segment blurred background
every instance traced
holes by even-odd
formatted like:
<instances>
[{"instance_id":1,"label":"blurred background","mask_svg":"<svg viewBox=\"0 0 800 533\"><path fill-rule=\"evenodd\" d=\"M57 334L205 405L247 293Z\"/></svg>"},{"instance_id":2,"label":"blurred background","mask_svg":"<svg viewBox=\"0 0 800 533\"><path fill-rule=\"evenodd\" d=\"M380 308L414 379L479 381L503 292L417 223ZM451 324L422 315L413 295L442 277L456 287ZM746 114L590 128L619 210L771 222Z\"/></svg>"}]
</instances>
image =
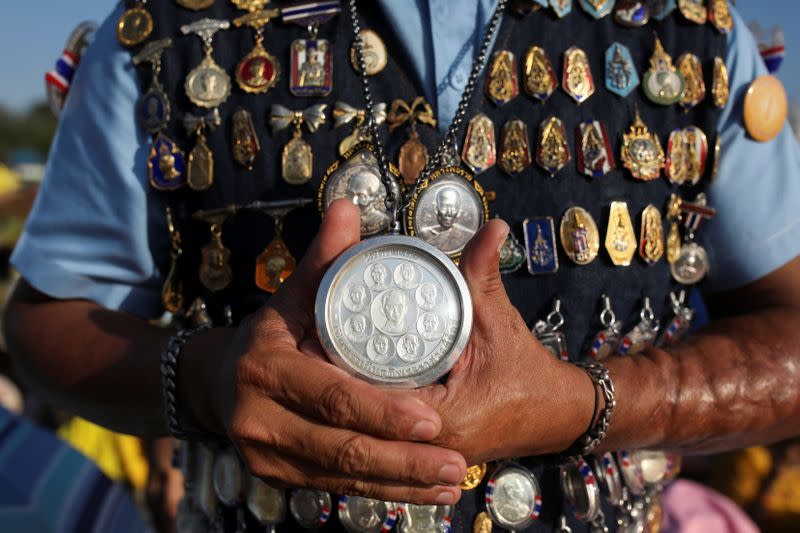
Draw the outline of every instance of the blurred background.
<instances>
[{"instance_id":1,"label":"blurred background","mask_svg":"<svg viewBox=\"0 0 800 533\"><path fill-rule=\"evenodd\" d=\"M83 21L101 22L115 6L111 0L83 0L76 2L35 0L27 2L5 2L0 19L0 70L4 74L0 89L0 303L14 278L7 265L8 257L34 198L43 172L49 146L57 124L57 118L48 103L44 74L53 68L71 32ZM59 413L57 406L38 405L34 397L25 397L18 387L0 338L0 404L13 412L21 413L57 434L94 461L105 474L119 483L162 530L169 530L169 516L174 514L181 488L180 475L170 465L171 442L142 442L137 439L112 434L88 423ZM729 455L688 459L685 463L685 475L715 487L735 500L767 531L800 531L800 446L792 442L773 448L755 448ZM737 8L757 38L767 59L780 55L781 46L785 46L786 59L776 73L786 87L790 102L790 120L796 135L800 130L800 61L795 60L800 51L800 20L797 16L798 0L737 0ZM0 516L6 494L0 486ZM3 423L0 416L0 452L2 448ZM0 464L0 485L6 481Z\"/></svg>"}]
</instances>

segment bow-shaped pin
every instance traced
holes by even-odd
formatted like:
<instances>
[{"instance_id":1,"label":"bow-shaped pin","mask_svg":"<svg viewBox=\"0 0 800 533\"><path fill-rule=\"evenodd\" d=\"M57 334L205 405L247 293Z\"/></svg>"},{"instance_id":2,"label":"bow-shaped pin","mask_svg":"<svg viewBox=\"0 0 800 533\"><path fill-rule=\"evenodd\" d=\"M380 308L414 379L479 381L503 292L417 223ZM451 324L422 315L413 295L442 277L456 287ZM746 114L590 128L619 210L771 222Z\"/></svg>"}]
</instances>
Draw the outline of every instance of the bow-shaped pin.
<instances>
[{"instance_id":1,"label":"bow-shaped pin","mask_svg":"<svg viewBox=\"0 0 800 533\"><path fill-rule=\"evenodd\" d=\"M328 104L316 104L304 110L298 111L291 110L279 104L273 104L270 116L270 123L273 133L283 130L293 123L297 129L303 123L305 123L310 133L315 133L326 121L326 117L325 112Z\"/></svg>"},{"instance_id":2,"label":"bow-shaped pin","mask_svg":"<svg viewBox=\"0 0 800 533\"><path fill-rule=\"evenodd\" d=\"M199 129L205 127L210 131L221 125L221 118L218 109L215 107L213 111L205 115L197 116L190 113L186 113L183 120L184 126L188 133L195 132Z\"/></svg>"},{"instance_id":3,"label":"bow-shaped pin","mask_svg":"<svg viewBox=\"0 0 800 533\"><path fill-rule=\"evenodd\" d=\"M356 127L360 127L366 120L366 110L356 108L344 102L338 101L335 105L333 112L333 117L335 121L334 127L336 128L349 123L355 120ZM379 125L386 121L387 116L386 109L386 103L377 103L372 110L376 125Z\"/></svg>"},{"instance_id":4,"label":"bow-shaped pin","mask_svg":"<svg viewBox=\"0 0 800 533\"><path fill-rule=\"evenodd\" d=\"M418 96L410 105L400 98L393 101L388 116L389 126L392 131L406 122L411 122L412 126L417 121L435 127L437 123L431 107L427 102L423 96Z\"/></svg>"}]
</instances>

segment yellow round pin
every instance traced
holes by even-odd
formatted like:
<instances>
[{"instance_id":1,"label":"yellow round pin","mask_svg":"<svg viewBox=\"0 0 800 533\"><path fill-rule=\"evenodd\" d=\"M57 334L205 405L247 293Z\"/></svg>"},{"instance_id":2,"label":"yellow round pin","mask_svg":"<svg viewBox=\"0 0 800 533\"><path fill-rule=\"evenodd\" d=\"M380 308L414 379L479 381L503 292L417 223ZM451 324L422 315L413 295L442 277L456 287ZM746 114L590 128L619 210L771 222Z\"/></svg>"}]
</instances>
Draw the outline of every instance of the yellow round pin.
<instances>
[{"instance_id":1,"label":"yellow round pin","mask_svg":"<svg viewBox=\"0 0 800 533\"><path fill-rule=\"evenodd\" d=\"M783 127L788 113L788 102L786 93L782 83L773 75L763 75L752 82L748 88L744 99L743 112L744 124L749 135L758 142L765 142L771 140L779 134Z\"/></svg>"}]
</instances>

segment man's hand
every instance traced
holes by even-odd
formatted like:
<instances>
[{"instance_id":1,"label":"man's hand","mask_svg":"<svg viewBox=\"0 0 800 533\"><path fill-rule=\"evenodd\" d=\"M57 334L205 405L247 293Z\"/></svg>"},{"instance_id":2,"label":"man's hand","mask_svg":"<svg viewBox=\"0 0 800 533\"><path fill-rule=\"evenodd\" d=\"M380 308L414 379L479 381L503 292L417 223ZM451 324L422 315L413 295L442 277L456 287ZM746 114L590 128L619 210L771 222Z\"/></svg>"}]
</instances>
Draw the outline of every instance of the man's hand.
<instances>
[{"instance_id":1,"label":"man's hand","mask_svg":"<svg viewBox=\"0 0 800 533\"><path fill-rule=\"evenodd\" d=\"M296 271L269 303L237 329L220 363L205 368L206 390L183 379L181 387L199 389L199 395L211 395L210 406L217 420L209 425L223 428L235 444L251 472L272 485L317 488L343 494L363 495L390 501L404 501L428 504L453 504L461 497L458 485L467 470L464 458L458 452L423 443L438 436L442 423L436 411L406 391L383 390L351 376L326 361L317 340L313 314L316 291L326 269L339 254L360 240L358 212L348 201L334 203L328 211L318 234ZM197 335L185 348L190 351L201 350L204 335ZM186 398L187 405L204 405L201 398Z\"/></svg>"},{"instance_id":2,"label":"man's hand","mask_svg":"<svg viewBox=\"0 0 800 533\"><path fill-rule=\"evenodd\" d=\"M420 398L437 408L443 422L443 429L434 442L461 452L471 465L496 459L559 452L565 449L587 429L592 413L594 399L593 384L582 370L554 358L535 338L516 309L509 300L499 273L499 249L508 234L508 226L500 220L493 220L480 230L465 249L460 264L470 290L474 308L474 327L466 350L452 370L445 384L433 386L419 390Z\"/></svg>"}]
</instances>

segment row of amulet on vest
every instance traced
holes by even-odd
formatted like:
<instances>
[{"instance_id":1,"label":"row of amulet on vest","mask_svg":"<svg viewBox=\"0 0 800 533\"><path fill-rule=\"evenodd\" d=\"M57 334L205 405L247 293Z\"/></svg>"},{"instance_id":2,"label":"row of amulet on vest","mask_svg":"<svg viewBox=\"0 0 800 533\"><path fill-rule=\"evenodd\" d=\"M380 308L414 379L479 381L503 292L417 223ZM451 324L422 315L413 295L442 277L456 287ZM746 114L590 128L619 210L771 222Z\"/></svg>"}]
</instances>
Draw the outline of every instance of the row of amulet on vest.
<instances>
[{"instance_id":1,"label":"row of amulet on vest","mask_svg":"<svg viewBox=\"0 0 800 533\"><path fill-rule=\"evenodd\" d=\"M641 80L642 88L648 99L658 105L678 104L685 110L692 109L706 98L706 85L701 62L697 56L689 52L682 53L675 66L671 57L665 50L659 38L655 36L655 45L648 67ZM494 53L488 66L485 87L486 95L497 105L507 104L519 95L518 70L514 53L508 50L499 50ZM559 82L546 51L538 45L530 46L523 59L522 70L525 91L528 95L541 102L546 101L559 86ZM630 51L624 44L615 41L605 51L605 87L610 92L624 98L640 85L640 77ZM575 45L563 52L563 65L560 85L564 91L580 105L595 93L596 88L588 56L585 51ZM729 97L729 84L727 68L722 57L716 57L712 71L711 86L713 104L720 108L725 106Z\"/></svg>"}]
</instances>

